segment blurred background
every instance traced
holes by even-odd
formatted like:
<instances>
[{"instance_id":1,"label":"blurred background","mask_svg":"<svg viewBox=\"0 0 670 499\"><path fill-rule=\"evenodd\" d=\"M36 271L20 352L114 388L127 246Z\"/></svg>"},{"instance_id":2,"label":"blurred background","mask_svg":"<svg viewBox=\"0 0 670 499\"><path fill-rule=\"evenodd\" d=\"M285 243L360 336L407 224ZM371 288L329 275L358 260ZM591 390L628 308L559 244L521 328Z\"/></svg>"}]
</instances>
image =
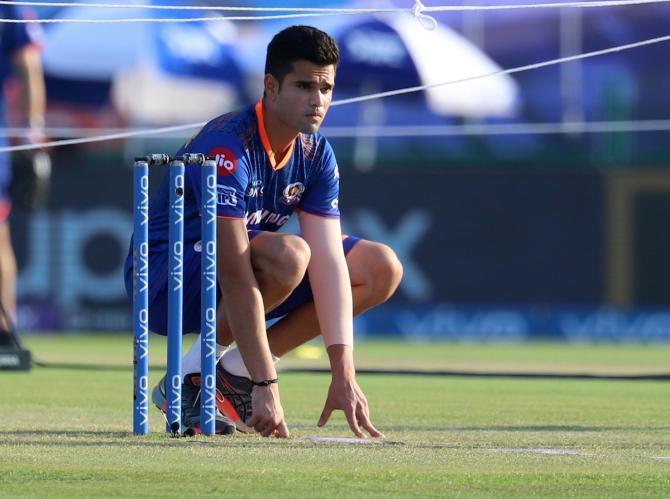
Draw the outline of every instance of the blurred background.
<instances>
[{"instance_id":1,"label":"blurred background","mask_svg":"<svg viewBox=\"0 0 670 499\"><path fill-rule=\"evenodd\" d=\"M396 250L406 270L398 294L388 304L359 318L356 327L361 338L393 335L409 339L518 340L544 338L577 341L653 342L670 340L670 154L669 43L662 43L611 55L431 89L425 92L332 107L323 131L335 148L341 173L343 224L347 232L387 243ZM339 40L342 56L335 93L335 100L428 83L438 83L668 35L670 4L586 9L539 9L435 14L439 28L427 32L410 14L319 17L298 20L192 23L44 24L41 44L47 94L46 130L51 138L69 138L203 121L257 100L261 94L265 47L274 33L287 25L305 23L327 30ZM174 152L196 129L182 132L51 149L52 169L50 195L43 205L30 208L16 204L10 218L18 265L18 330L23 331L131 331L131 308L123 290L122 269L132 231L132 157L155 152ZM101 19L211 16L217 13L201 12L37 6L22 8L24 15L43 18ZM9 77L4 88L8 110L7 136L20 126L18 85ZM322 7L411 7L412 2L368 2L322 1ZM278 2L245 0L226 5L276 6ZM498 0L465 1L463 5L492 5ZM313 2L284 2L282 6L313 6ZM27 162L29 154L15 153L13 162Z\"/></svg>"}]
</instances>

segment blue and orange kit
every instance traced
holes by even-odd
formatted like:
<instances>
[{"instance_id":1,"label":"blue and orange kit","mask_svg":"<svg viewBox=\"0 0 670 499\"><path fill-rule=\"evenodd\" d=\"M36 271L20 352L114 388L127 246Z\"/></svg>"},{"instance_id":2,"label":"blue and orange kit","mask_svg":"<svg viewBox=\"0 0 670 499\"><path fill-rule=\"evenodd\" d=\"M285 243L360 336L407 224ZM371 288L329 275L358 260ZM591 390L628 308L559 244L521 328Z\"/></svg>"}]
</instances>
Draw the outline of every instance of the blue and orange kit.
<instances>
[{"instance_id":1,"label":"blue and orange kit","mask_svg":"<svg viewBox=\"0 0 670 499\"><path fill-rule=\"evenodd\" d=\"M211 121L178 151L177 155L185 153L200 153L217 158L217 216L223 218L245 219L249 230L276 231L287 222L293 212L299 210L322 217L338 218L339 174L334 154L328 141L321 134L299 134L279 163L273 155L265 129L262 104L259 102L240 111L219 116ZM201 171L198 165L190 165L186 168L184 244L200 240ZM167 174L150 203L150 244L152 252L167 251L168 232L169 188Z\"/></svg>"}]
</instances>

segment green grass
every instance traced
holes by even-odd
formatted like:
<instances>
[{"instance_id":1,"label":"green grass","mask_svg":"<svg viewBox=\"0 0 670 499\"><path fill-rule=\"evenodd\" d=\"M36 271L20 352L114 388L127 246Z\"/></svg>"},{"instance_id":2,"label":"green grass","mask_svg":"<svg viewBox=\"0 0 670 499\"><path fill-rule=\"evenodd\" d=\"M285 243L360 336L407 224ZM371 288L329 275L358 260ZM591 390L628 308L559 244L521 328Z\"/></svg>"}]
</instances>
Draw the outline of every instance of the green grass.
<instances>
[{"instance_id":1,"label":"green grass","mask_svg":"<svg viewBox=\"0 0 670 499\"><path fill-rule=\"evenodd\" d=\"M163 434L163 420L156 410L151 411L152 436L136 437L131 434L131 353L129 336L28 337L26 343L40 361L103 365L103 370L39 367L28 373L0 373L0 422L0 496L67 497L126 496L197 497L206 496L271 497L667 497L670 486L670 458L670 437L670 386L667 382L367 375L358 379L370 400L374 423L387 434L387 444L359 445L323 443L303 439L312 436L351 436L342 415L338 413L324 429L316 426L330 378L324 374L281 373L281 394L292 437L288 440L263 439L253 436L172 439ZM670 347L606 347L541 344L505 345L412 344L385 342L359 344L357 352L359 366L519 371L538 369L569 372L634 373L669 372ZM325 366L325 359L307 360L294 356L284 360L287 367ZM153 366L165 364L161 340L151 342ZM159 368L151 371L152 382L162 376ZM576 454L549 454L550 450L570 451Z\"/></svg>"}]
</instances>

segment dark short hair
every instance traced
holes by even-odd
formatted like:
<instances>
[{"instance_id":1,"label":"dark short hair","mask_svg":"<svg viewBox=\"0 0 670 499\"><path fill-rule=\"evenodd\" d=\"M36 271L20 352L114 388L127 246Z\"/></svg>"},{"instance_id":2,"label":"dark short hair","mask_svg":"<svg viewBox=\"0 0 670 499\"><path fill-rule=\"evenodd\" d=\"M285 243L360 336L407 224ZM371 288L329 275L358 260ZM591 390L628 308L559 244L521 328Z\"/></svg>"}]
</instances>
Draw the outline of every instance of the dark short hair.
<instances>
[{"instance_id":1,"label":"dark short hair","mask_svg":"<svg viewBox=\"0 0 670 499\"><path fill-rule=\"evenodd\" d=\"M285 76L292 71L292 63L298 60L306 60L318 66L337 65L339 61L339 49L335 40L328 34L314 27L298 25L287 28L276 34L268 45L265 67L265 74L272 74L281 85Z\"/></svg>"}]
</instances>

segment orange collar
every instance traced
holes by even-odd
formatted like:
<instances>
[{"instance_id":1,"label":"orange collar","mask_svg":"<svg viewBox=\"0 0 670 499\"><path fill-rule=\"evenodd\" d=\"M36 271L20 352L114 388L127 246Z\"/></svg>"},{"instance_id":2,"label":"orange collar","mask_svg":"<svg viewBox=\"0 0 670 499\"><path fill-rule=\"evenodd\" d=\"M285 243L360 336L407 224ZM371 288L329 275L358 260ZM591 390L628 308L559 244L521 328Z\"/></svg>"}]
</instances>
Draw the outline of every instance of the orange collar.
<instances>
[{"instance_id":1,"label":"orange collar","mask_svg":"<svg viewBox=\"0 0 670 499\"><path fill-rule=\"evenodd\" d=\"M257 102L255 106L255 111L258 123L258 127L261 141L269 160L273 170L278 170L284 167L292 157L295 141L292 141L288 149L278 165L275 154L272 150L265 126L262 99Z\"/></svg>"}]
</instances>

